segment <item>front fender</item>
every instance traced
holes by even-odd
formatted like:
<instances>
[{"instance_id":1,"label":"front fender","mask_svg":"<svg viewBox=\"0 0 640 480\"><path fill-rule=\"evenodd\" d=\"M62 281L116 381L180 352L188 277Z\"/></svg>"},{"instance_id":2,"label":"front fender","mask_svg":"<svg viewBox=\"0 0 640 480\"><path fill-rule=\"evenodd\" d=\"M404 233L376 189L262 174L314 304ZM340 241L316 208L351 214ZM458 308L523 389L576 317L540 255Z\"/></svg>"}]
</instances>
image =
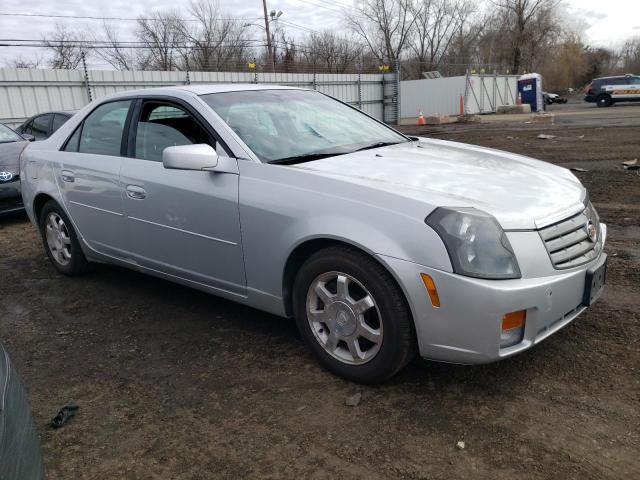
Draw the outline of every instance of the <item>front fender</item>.
<instances>
[{"instance_id":1,"label":"front fender","mask_svg":"<svg viewBox=\"0 0 640 480\"><path fill-rule=\"evenodd\" d=\"M452 271L448 255L440 237L423 222L431 210L422 203L370 188L307 173L303 170L244 161L240 163L240 215L248 288L281 297L285 264L292 252L301 244L316 239L337 240L354 246L372 255L383 255L410 261L445 271Z\"/></svg>"}]
</instances>

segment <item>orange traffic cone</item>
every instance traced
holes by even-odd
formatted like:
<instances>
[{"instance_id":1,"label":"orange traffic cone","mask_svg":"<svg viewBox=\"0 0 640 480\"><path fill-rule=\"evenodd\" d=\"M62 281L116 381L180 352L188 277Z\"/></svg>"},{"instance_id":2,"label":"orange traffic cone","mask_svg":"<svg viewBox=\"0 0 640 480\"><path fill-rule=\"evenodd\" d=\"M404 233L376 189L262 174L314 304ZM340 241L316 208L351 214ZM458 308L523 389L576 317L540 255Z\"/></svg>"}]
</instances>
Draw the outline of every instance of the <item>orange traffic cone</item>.
<instances>
[{"instance_id":1,"label":"orange traffic cone","mask_svg":"<svg viewBox=\"0 0 640 480\"><path fill-rule=\"evenodd\" d=\"M426 121L422 111L420 111L419 114L417 122L417 125L426 125Z\"/></svg>"},{"instance_id":2,"label":"orange traffic cone","mask_svg":"<svg viewBox=\"0 0 640 480\"><path fill-rule=\"evenodd\" d=\"M465 112L464 99L462 95L460 95L459 104L459 116L463 117L465 116Z\"/></svg>"},{"instance_id":3,"label":"orange traffic cone","mask_svg":"<svg viewBox=\"0 0 640 480\"><path fill-rule=\"evenodd\" d=\"M522 96L521 92L518 92L517 103L517 105L522 105Z\"/></svg>"}]
</instances>

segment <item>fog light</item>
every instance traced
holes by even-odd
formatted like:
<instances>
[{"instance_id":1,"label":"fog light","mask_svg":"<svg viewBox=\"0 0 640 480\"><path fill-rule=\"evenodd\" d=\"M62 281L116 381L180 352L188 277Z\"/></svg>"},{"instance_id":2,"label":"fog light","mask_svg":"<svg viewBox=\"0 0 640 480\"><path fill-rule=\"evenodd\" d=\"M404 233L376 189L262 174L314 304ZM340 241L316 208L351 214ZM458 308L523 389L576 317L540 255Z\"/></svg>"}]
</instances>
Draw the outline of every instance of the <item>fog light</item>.
<instances>
[{"instance_id":1,"label":"fog light","mask_svg":"<svg viewBox=\"0 0 640 480\"><path fill-rule=\"evenodd\" d=\"M439 296L435 284L433 280L429 275L422 273L421 277L429 295L431 302L434 307L438 308L440 307L440 303Z\"/></svg>"},{"instance_id":2,"label":"fog light","mask_svg":"<svg viewBox=\"0 0 640 480\"><path fill-rule=\"evenodd\" d=\"M505 314L502 318L500 342L500 348L506 348L518 344L523 340L526 316L526 310L522 310L520 311L512 312Z\"/></svg>"}]
</instances>

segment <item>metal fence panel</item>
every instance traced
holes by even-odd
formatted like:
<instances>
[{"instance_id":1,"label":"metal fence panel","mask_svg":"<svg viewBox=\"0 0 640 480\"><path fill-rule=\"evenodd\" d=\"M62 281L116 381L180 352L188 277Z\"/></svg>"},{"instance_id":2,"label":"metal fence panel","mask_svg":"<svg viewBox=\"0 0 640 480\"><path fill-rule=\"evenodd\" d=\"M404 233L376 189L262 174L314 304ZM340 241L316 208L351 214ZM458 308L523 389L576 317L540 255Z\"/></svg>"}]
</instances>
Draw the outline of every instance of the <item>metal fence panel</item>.
<instances>
[{"instance_id":1,"label":"metal fence panel","mask_svg":"<svg viewBox=\"0 0 640 480\"><path fill-rule=\"evenodd\" d=\"M88 85L83 70L59 70L2 68L0 72L0 122L13 126L19 125L27 118L38 113L54 110L77 110L86 105L90 98L95 99L114 93L128 90L176 85L216 83L264 83L313 88L359 108L378 119L393 123L397 122L397 94L394 90L394 74L354 74L274 73L254 71L242 72L128 71L115 71L101 70L87 71Z\"/></svg>"},{"instance_id":2,"label":"metal fence panel","mask_svg":"<svg viewBox=\"0 0 640 480\"><path fill-rule=\"evenodd\" d=\"M465 76L447 77L406 81L401 82L401 95L400 99L401 107L401 117L408 120L417 118L420 111L425 115L441 114L448 115L454 115L459 112L460 98L465 92Z\"/></svg>"},{"instance_id":3,"label":"metal fence panel","mask_svg":"<svg viewBox=\"0 0 640 480\"><path fill-rule=\"evenodd\" d=\"M467 76L446 77L408 81L401 82L401 93L400 97L401 111L401 117L405 123L414 121L421 111L426 115L432 114L455 115L460 114L460 98L464 99L464 114L474 114L495 113L500 105L515 104L517 95L517 75L472 75Z\"/></svg>"}]
</instances>

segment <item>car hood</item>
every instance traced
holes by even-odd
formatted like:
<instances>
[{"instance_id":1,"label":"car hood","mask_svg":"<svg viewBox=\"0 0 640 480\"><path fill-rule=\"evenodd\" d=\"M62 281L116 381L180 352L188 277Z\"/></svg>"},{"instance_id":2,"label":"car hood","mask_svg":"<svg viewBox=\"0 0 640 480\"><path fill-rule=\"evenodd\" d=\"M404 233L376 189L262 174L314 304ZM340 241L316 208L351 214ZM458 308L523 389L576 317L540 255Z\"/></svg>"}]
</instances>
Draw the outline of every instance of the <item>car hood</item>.
<instances>
[{"instance_id":1,"label":"car hood","mask_svg":"<svg viewBox=\"0 0 640 480\"><path fill-rule=\"evenodd\" d=\"M496 217L504 229L536 229L555 222L583 209L586 191L576 177L564 168L516 154L470 145L447 141L422 138L417 141L342 155L300 164L293 166L317 174L339 177L343 180L375 188L425 202L433 207L441 206L478 208Z\"/></svg>"},{"instance_id":2,"label":"car hood","mask_svg":"<svg viewBox=\"0 0 640 480\"><path fill-rule=\"evenodd\" d=\"M20 155L25 146L26 141L21 141L17 142L12 142L0 143L0 171L10 171L16 174L19 170L19 161Z\"/></svg>"}]
</instances>

